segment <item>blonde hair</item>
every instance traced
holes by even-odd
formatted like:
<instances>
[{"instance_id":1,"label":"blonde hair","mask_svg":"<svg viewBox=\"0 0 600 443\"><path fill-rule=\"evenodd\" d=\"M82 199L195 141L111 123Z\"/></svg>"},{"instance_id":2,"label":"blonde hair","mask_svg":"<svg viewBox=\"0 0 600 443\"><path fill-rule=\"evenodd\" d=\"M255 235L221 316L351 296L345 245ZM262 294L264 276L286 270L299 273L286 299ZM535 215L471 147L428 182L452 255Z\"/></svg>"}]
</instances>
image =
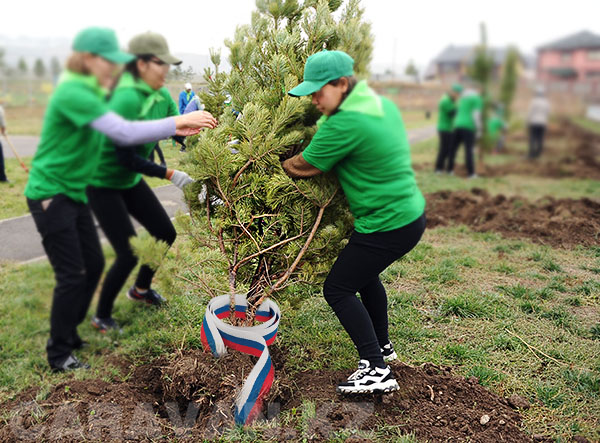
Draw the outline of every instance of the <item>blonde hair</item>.
<instances>
[{"instance_id":1,"label":"blonde hair","mask_svg":"<svg viewBox=\"0 0 600 443\"><path fill-rule=\"evenodd\" d=\"M85 75L89 75L90 73L89 69L86 67L84 59L86 53L82 52L73 52L67 60L66 64L66 68L70 71L76 73Z\"/></svg>"}]
</instances>

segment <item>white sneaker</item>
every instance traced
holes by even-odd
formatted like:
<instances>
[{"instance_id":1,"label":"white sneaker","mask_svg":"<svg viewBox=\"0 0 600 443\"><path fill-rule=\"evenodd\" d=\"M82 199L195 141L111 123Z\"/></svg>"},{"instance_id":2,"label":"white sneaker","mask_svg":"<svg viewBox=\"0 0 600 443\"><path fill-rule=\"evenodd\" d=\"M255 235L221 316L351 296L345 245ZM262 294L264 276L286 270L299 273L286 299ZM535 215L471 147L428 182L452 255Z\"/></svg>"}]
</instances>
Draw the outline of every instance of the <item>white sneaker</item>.
<instances>
[{"instance_id":1,"label":"white sneaker","mask_svg":"<svg viewBox=\"0 0 600 443\"><path fill-rule=\"evenodd\" d=\"M383 368L371 367L369 360L360 360L357 371L348 377L347 381L340 383L337 387L337 392L343 394L385 393L395 391L400 389L389 367Z\"/></svg>"},{"instance_id":2,"label":"white sneaker","mask_svg":"<svg viewBox=\"0 0 600 443\"><path fill-rule=\"evenodd\" d=\"M383 358L385 362L396 360L398 358L390 341L389 343L385 345L381 348L381 352L383 356Z\"/></svg>"}]
</instances>

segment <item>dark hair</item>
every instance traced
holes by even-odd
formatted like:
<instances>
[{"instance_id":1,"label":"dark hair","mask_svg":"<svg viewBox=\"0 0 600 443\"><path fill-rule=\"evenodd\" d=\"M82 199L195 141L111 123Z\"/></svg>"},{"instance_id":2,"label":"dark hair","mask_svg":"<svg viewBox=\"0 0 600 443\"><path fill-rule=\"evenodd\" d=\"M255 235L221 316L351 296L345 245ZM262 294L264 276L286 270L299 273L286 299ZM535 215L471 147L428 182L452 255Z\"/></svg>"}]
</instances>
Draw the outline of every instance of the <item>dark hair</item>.
<instances>
[{"instance_id":1,"label":"dark hair","mask_svg":"<svg viewBox=\"0 0 600 443\"><path fill-rule=\"evenodd\" d=\"M140 75L137 65L137 61L140 60L147 62L148 62L155 57L153 54L138 54L140 55L136 55L136 58L130 62L125 65L124 71L130 72L133 76L133 77L137 79L141 76Z\"/></svg>"},{"instance_id":2,"label":"dark hair","mask_svg":"<svg viewBox=\"0 0 600 443\"><path fill-rule=\"evenodd\" d=\"M342 78L346 78L348 82L348 87L346 91L342 96L340 103L337 108L333 111L331 115L337 113L341 104L352 91L358 82L357 78L354 76L345 76L337 79L331 80L331 81L327 83L333 86L337 86L340 82Z\"/></svg>"}]
</instances>

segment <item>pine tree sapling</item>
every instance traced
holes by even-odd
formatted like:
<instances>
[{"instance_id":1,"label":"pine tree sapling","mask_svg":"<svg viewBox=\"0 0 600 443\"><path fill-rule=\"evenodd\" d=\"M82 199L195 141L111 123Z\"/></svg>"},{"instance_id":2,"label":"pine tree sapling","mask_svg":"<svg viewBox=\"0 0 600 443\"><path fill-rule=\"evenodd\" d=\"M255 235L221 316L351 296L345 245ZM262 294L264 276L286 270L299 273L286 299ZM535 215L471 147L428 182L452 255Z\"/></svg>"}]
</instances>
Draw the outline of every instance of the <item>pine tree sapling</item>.
<instances>
[{"instance_id":1,"label":"pine tree sapling","mask_svg":"<svg viewBox=\"0 0 600 443\"><path fill-rule=\"evenodd\" d=\"M344 197L335 178L329 174L306 180L293 180L282 170L281 163L307 146L316 130L315 124L320 115L308 98L291 98L286 93L302 81L304 64L308 56L324 49L345 51L354 58L356 75L365 76L372 50L370 25L362 21L362 11L357 0L350 0L336 20L334 13L341 5L342 1L308 0L302 4L294 0L257 0L251 23L237 28L234 38L226 41L230 54L231 73L219 72L220 53L211 52L214 69L205 71L209 91L200 95L206 109L218 117L219 127L200 134L189 156L188 173L197 180L186 193L192 218L204 218L208 227L201 242L218 248L226 260L232 308L236 293L246 293L248 302L247 322L252 322L256 309L264 300L295 281L318 283L328 271L350 232L352 224ZM196 198L204 184L209 196L202 203ZM224 106L228 93L231 97L231 108ZM236 140L235 150L229 143Z\"/></svg>"},{"instance_id":2,"label":"pine tree sapling","mask_svg":"<svg viewBox=\"0 0 600 443\"><path fill-rule=\"evenodd\" d=\"M482 127L481 148L479 151L479 161L483 164L484 152L491 150L492 142L488 133L488 121L490 85L494 66L494 61L493 57L489 52L487 42L487 33L485 24L481 23L481 42L476 48L474 61L470 69L470 75L477 83L481 91L481 95L483 104L481 112L481 123Z\"/></svg>"},{"instance_id":3,"label":"pine tree sapling","mask_svg":"<svg viewBox=\"0 0 600 443\"><path fill-rule=\"evenodd\" d=\"M517 85L518 77L517 66L519 59L519 55L518 50L514 47L510 47L508 51L505 59L502 79L500 89L500 95L499 99L503 106L506 121L509 121L511 113L511 108Z\"/></svg>"}]
</instances>

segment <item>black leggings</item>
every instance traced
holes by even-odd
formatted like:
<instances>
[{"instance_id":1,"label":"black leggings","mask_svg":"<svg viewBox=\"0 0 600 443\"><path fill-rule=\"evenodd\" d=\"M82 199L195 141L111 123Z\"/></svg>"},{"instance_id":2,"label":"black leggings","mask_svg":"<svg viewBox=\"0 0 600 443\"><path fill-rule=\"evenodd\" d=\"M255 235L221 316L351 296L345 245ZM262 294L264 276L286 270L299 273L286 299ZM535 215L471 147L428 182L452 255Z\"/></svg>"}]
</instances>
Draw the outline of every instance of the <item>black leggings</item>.
<instances>
[{"instance_id":1,"label":"black leggings","mask_svg":"<svg viewBox=\"0 0 600 443\"><path fill-rule=\"evenodd\" d=\"M475 131L459 128L454 131L453 138L453 147L449 159L448 167L447 171L450 172L454 169L455 158L460 145L464 143L465 151L465 162L469 177L475 173L474 162Z\"/></svg>"},{"instance_id":2,"label":"black leggings","mask_svg":"<svg viewBox=\"0 0 600 443\"><path fill-rule=\"evenodd\" d=\"M543 148L544 138L546 126L534 124L529 126L529 158L536 158L540 156L542 152Z\"/></svg>"},{"instance_id":3,"label":"black leggings","mask_svg":"<svg viewBox=\"0 0 600 443\"><path fill-rule=\"evenodd\" d=\"M105 278L100 295L97 311L97 316L101 318L107 318L111 316L114 301L129 275L136 265L138 260L134 254L129 241L130 237L136 235L135 230L129 215L133 216L152 236L171 245L176 237L176 232L168 216L160 202L145 181L141 180L137 185L128 189L117 189L88 187L88 194L90 205L104 232L116 253L116 258ZM144 263L140 268L135 284L140 288L149 288L155 271Z\"/></svg>"},{"instance_id":4,"label":"black leggings","mask_svg":"<svg viewBox=\"0 0 600 443\"><path fill-rule=\"evenodd\" d=\"M450 156L452 155L453 147L453 133L450 131L438 131L439 137L439 144L438 155L436 161L435 167L435 171L444 171L446 168L446 163L450 161Z\"/></svg>"},{"instance_id":5,"label":"black leggings","mask_svg":"<svg viewBox=\"0 0 600 443\"><path fill-rule=\"evenodd\" d=\"M379 276L388 266L414 248L419 241L425 229L425 214L408 225L392 231L363 234L354 231L347 245L341 252L333 266L324 284L323 290L325 299L332 308L354 343L361 359L369 360L372 366L385 367L380 348L389 342L388 329L387 296ZM360 293L361 301L356 296L356 292Z\"/></svg>"}]
</instances>

